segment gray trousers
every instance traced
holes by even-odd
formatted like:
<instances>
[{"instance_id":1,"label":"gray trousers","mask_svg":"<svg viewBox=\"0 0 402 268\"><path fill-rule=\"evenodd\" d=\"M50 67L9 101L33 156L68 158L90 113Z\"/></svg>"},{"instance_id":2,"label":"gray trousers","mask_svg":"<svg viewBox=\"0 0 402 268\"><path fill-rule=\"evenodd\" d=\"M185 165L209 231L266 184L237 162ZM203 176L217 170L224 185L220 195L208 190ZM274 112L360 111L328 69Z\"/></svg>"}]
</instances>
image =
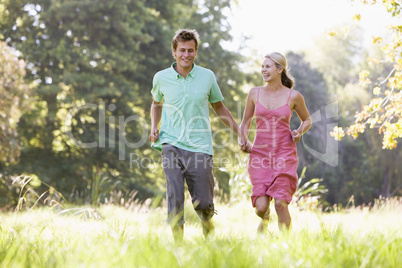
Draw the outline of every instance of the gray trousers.
<instances>
[{"instance_id":1,"label":"gray trousers","mask_svg":"<svg viewBox=\"0 0 402 268\"><path fill-rule=\"evenodd\" d=\"M184 216L185 181L192 199L192 203L197 214L202 220L210 220L214 214L213 192L214 186L214 178L212 170L213 164L213 160L212 156L204 153L197 153L181 149L169 144L164 144L162 150L162 165L166 179L167 191L168 223L172 225L182 225L185 223Z\"/></svg>"}]
</instances>

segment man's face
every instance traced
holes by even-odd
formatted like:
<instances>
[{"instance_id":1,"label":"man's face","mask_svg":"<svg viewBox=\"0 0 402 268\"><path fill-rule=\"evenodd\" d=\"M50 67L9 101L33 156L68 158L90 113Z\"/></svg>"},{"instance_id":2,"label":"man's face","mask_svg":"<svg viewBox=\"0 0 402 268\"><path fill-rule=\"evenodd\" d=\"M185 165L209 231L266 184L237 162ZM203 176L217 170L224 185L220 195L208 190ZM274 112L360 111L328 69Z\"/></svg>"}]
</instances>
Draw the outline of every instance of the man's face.
<instances>
[{"instance_id":1,"label":"man's face","mask_svg":"<svg viewBox=\"0 0 402 268\"><path fill-rule=\"evenodd\" d=\"M185 69L192 68L197 52L195 48L195 41L193 40L189 40L191 41L178 42L177 48L172 52L175 56L177 63L177 64L180 68Z\"/></svg>"}]
</instances>

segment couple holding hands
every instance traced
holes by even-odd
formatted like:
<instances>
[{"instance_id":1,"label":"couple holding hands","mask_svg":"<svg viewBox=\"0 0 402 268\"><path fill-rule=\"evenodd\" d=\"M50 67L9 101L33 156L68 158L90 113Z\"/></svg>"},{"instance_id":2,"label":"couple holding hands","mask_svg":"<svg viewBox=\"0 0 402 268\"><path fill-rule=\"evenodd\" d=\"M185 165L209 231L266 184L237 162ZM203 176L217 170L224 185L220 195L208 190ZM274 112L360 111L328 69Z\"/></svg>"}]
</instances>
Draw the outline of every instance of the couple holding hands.
<instances>
[{"instance_id":1,"label":"couple holding hands","mask_svg":"<svg viewBox=\"0 0 402 268\"><path fill-rule=\"evenodd\" d=\"M293 89L294 80L288 71L286 59L282 54L275 52L266 55L261 66L261 73L264 82L263 86L253 88L249 91L241 125L239 127L223 103L223 97L214 74L211 70L198 66L194 62L198 51L199 37L195 30L182 29L177 31L172 40L172 54L176 61L168 68L156 73L153 79L151 115L151 132L149 136L153 148L160 150L162 155L162 167L165 174L167 190L168 223L170 224L175 241L182 241L184 231L184 214L185 182L189 190L194 208L201 220L205 238L215 230L211 220L215 211L213 199L214 182L213 169L213 149L209 118L209 103L223 123L238 135L239 145L242 151L249 154L248 170L252 188L251 201L257 215L262 219L257 231L265 233L270 215L270 202L274 197L279 229L290 229L291 221L288 206L297 187L297 166L298 162L296 144L311 125L311 119L302 95ZM257 130L253 145L247 139L251 122L255 116ZM300 126L291 132L289 124L294 110L302 122ZM160 131L157 127L161 122Z\"/></svg>"}]
</instances>

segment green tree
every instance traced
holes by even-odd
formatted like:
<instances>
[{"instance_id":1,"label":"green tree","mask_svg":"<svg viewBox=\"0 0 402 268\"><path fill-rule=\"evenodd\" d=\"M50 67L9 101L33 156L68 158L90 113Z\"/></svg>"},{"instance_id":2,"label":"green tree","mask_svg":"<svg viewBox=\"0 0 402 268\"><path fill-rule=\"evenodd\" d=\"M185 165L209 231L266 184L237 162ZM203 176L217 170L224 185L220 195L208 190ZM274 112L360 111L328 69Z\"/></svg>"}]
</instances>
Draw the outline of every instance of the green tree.
<instances>
[{"instance_id":1,"label":"green tree","mask_svg":"<svg viewBox=\"0 0 402 268\"><path fill-rule=\"evenodd\" d=\"M385 37L373 37L373 44L375 44L376 48L380 47L382 51L368 56L365 61L365 64L360 65L359 79L360 87L365 89L368 93L366 99L362 101L360 106L352 111L357 111L352 121L347 124L347 134L356 139L363 134L370 147L377 144L378 134L382 135L382 149L393 149L397 147L397 142L402 136L402 124L401 113L402 95L401 91L402 87L402 58L400 54L402 26L397 24L389 27L390 31L390 35ZM401 157L401 153L397 151L393 152L382 152L377 148L372 158L377 158L375 162L370 164L375 165L374 163L384 163L378 167L377 177L382 178L382 185L378 185L377 194L387 197L402 193L399 186L401 182L398 175L398 168ZM400 2L391 0L375 1L362 1L361 2L367 5L376 5L379 9L385 7L391 17L399 17L402 7ZM343 128L335 128L331 135L340 141L345 135ZM354 16L354 20L360 20L361 16L359 13Z\"/></svg>"},{"instance_id":2,"label":"green tree","mask_svg":"<svg viewBox=\"0 0 402 268\"><path fill-rule=\"evenodd\" d=\"M384 62L392 63L393 67L391 71L380 81L371 80L370 73L367 69L362 69L359 75L361 85L368 86L372 89L373 95L367 105L364 105L360 112L356 114L355 122L347 130L347 134L356 138L360 133L364 133L367 128L378 128L379 134L383 134L382 140L384 149L391 149L396 148L398 139L402 138L402 120L401 116L402 106L402 56L400 52L400 48L402 43L402 24L390 26L391 34L390 38L373 37L373 43L380 43L386 57L381 58L371 59L370 62L377 64ZM369 5L381 5L385 7L389 13L391 17L399 17L402 9L402 5L399 1L391 0L385 0L379 1L373 0L369 1L365 0L361 0L362 3ZM340 140L345 134L342 128L335 128L333 134L334 137ZM360 18L360 14L354 17Z\"/></svg>"},{"instance_id":3,"label":"green tree","mask_svg":"<svg viewBox=\"0 0 402 268\"><path fill-rule=\"evenodd\" d=\"M28 85L24 79L25 73L25 62L17 57L17 51L11 48L4 42L0 41L0 204L6 204L17 195L12 181L7 179L9 175L5 171L9 165L15 164L18 161L21 150L20 140L17 129L17 125L20 119L21 114L25 112L29 109L29 99L32 86ZM9 205L13 207L15 203Z\"/></svg>"},{"instance_id":4,"label":"green tree","mask_svg":"<svg viewBox=\"0 0 402 268\"><path fill-rule=\"evenodd\" d=\"M329 190L327 198L330 203L345 203L353 195L357 204L368 203L379 196L390 196L398 191L386 190L398 185L397 177L398 165L399 153L386 153L381 151L381 144L375 131L369 130L354 141L346 139L338 143L338 166L333 168L326 165L324 169L324 182ZM368 58L376 58L380 53L366 49L358 42L360 34L358 26L346 36L334 35L329 40L325 35L317 40L314 53L308 53L308 58L314 67L321 71L330 90L329 101L337 100L339 105L339 118L338 122L340 126L352 124L355 119L354 112L362 107L365 103L369 102L372 95L368 88L359 83L359 70L367 68L372 71L372 79L376 80L389 72L391 67L384 65L382 69L366 64ZM342 26L336 30L341 33Z\"/></svg>"},{"instance_id":5,"label":"green tree","mask_svg":"<svg viewBox=\"0 0 402 268\"><path fill-rule=\"evenodd\" d=\"M229 6L231 1L191 1L123 0L111 1L97 0L63 1L41 0L30 1L18 0L14 1L0 0L0 6L4 11L0 21L0 33L5 41L20 52L27 63L27 79L39 83L32 101L33 109L23 114L18 126L23 145L23 151L20 162L11 168L14 173L24 172L34 174L66 195L73 193L72 198L85 195L99 198L97 187L110 188L111 183L116 191L120 190L127 194L137 191L137 197L142 200L165 191L159 153L149 148L147 140L152 79L155 72L170 65L173 60L170 45L174 32L180 28L195 28L199 31L202 43L197 64L213 69L216 73L224 95L228 99L238 94L243 76L234 68L241 59L236 53L229 53L222 49L220 42L230 39L229 28L222 28L225 18L219 11ZM237 84L229 84L229 78Z\"/></svg>"},{"instance_id":6,"label":"green tree","mask_svg":"<svg viewBox=\"0 0 402 268\"><path fill-rule=\"evenodd\" d=\"M134 174L129 171L127 158L130 151L126 147L132 140L137 141L141 140L147 126L140 120L124 121L135 113L140 119L142 109L135 109L144 105L137 77L141 68L139 63L144 57L140 51L140 44L150 42L154 37L141 31L144 25L156 15L140 1L52 1L40 0L34 1L5 2L8 18L2 28L2 33L9 44L19 50L28 63L28 79L38 81L39 85L36 91L35 109L23 115L19 126L25 149L19 165L16 170L37 174L43 181L52 183L62 190L72 190L72 185L81 191L90 187L98 176L127 179ZM147 170L141 170L137 172L141 175ZM84 145L94 143L95 146Z\"/></svg>"},{"instance_id":7,"label":"green tree","mask_svg":"<svg viewBox=\"0 0 402 268\"><path fill-rule=\"evenodd\" d=\"M18 139L17 125L20 119L21 114L25 112L28 108L28 100L31 89L29 85L24 81L25 71L25 62L17 57L17 52L11 48L4 42L0 42L0 96L0 165L6 165L15 162L18 158L21 148Z\"/></svg>"}]
</instances>

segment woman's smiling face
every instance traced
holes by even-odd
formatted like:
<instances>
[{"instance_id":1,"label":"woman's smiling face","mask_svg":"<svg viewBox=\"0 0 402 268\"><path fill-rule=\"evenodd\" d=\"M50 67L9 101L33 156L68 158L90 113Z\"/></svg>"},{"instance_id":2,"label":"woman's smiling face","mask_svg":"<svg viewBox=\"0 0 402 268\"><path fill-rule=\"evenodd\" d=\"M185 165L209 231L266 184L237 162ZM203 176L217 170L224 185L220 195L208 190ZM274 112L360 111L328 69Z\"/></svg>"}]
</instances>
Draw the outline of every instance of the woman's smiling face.
<instances>
[{"instance_id":1,"label":"woman's smiling face","mask_svg":"<svg viewBox=\"0 0 402 268\"><path fill-rule=\"evenodd\" d=\"M275 63L272 59L268 58L265 58L263 63L261 67L261 73L263 77L264 82L268 82L273 81L273 80L278 78L278 76L280 80L280 77L282 69L278 69Z\"/></svg>"}]
</instances>

